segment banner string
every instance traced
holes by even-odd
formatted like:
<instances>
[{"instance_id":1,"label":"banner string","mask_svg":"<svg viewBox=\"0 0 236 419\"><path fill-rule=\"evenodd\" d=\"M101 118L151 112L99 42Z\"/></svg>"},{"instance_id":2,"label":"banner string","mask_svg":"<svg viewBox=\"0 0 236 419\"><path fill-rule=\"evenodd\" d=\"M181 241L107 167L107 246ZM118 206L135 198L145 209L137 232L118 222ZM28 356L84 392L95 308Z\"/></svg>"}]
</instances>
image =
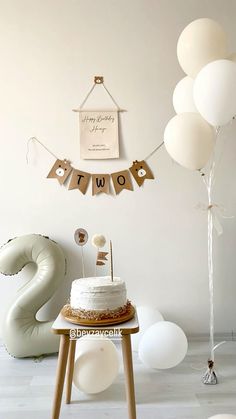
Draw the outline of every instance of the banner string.
<instances>
[{"instance_id":1,"label":"banner string","mask_svg":"<svg viewBox=\"0 0 236 419\"><path fill-rule=\"evenodd\" d=\"M164 144L164 141L158 145L148 156L147 155L145 159L144 157L144 160L148 160L151 156L152 158L152 155L156 153Z\"/></svg>"},{"instance_id":2,"label":"banner string","mask_svg":"<svg viewBox=\"0 0 236 419\"><path fill-rule=\"evenodd\" d=\"M39 140L38 139L37 137L30 137L27 142L27 146L26 159L27 164L29 163L29 159L30 143L33 141L38 142L43 148L57 160L58 158L54 153Z\"/></svg>"},{"instance_id":3,"label":"banner string","mask_svg":"<svg viewBox=\"0 0 236 419\"><path fill-rule=\"evenodd\" d=\"M51 150L40 141L37 137L33 136L28 139L27 143L26 160L27 164L29 164L29 157L30 147L30 143L34 141L39 143L43 148L57 160L60 160ZM153 155L163 146L164 142L162 142L149 154L148 154L144 160L147 160Z\"/></svg>"}]
</instances>

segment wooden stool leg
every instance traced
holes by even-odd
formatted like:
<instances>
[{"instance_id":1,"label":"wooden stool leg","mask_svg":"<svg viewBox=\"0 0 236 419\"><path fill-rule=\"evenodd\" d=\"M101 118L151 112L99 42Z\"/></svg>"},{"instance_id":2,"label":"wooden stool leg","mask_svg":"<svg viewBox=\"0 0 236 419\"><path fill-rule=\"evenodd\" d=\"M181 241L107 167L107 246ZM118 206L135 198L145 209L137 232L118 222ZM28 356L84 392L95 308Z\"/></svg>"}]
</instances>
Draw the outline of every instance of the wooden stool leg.
<instances>
[{"instance_id":1,"label":"wooden stool leg","mask_svg":"<svg viewBox=\"0 0 236 419\"><path fill-rule=\"evenodd\" d=\"M125 334L123 335L122 336L122 351L123 355L124 371L125 376L126 392L126 396L128 405L129 419L136 419L136 414L135 395L134 388L133 367L132 359L131 342L130 336L129 334Z\"/></svg>"},{"instance_id":2,"label":"wooden stool leg","mask_svg":"<svg viewBox=\"0 0 236 419\"><path fill-rule=\"evenodd\" d=\"M71 393L73 376L74 368L74 363L76 344L76 340L70 340L70 346L69 351L67 375L66 392L66 403L69 404L70 404L71 400Z\"/></svg>"},{"instance_id":3,"label":"wooden stool leg","mask_svg":"<svg viewBox=\"0 0 236 419\"><path fill-rule=\"evenodd\" d=\"M69 335L61 335L60 342L60 346L58 360L57 368L56 383L55 389L53 406L52 415L52 419L58 419L60 414L61 401L62 397L66 368L68 355L69 345Z\"/></svg>"}]
</instances>

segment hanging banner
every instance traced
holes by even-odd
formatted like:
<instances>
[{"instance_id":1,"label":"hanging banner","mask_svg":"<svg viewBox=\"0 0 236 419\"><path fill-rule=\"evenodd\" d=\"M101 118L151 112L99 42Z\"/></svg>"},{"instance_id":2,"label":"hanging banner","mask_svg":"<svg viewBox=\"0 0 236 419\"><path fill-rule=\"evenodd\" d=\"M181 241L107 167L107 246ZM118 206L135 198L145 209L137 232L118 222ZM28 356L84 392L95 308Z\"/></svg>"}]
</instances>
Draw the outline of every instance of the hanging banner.
<instances>
[{"instance_id":1,"label":"hanging banner","mask_svg":"<svg viewBox=\"0 0 236 419\"><path fill-rule=\"evenodd\" d=\"M72 175L68 189L70 190L74 189L78 189L84 194L86 193L87 189L90 179L91 175L89 173L74 169L73 168Z\"/></svg>"},{"instance_id":2,"label":"hanging banner","mask_svg":"<svg viewBox=\"0 0 236 419\"><path fill-rule=\"evenodd\" d=\"M119 172L113 173L111 175L114 187L116 194L118 194L124 189L131 190L132 192L133 188L131 181L130 174L128 170L124 170Z\"/></svg>"},{"instance_id":3,"label":"hanging banner","mask_svg":"<svg viewBox=\"0 0 236 419\"><path fill-rule=\"evenodd\" d=\"M149 167L145 161L144 160L140 161L136 161L138 160L134 161L132 167L129 169L131 172L138 185L141 186L147 178L148 179L154 179L154 177Z\"/></svg>"},{"instance_id":4,"label":"hanging banner","mask_svg":"<svg viewBox=\"0 0 236 419\"><path fill-rule=\"evenodd\" d=\"M66 180L70 174L72 170L72 168L69 161L57 159L55 163L47 176L47 178L56 178L59 182L62 185Z\"/></svg>"},{"instance_id":5,"label":"hanging banner","mask_svg":"<svg viewBox=\"0 0 236 419\"><path fill-rule=\"evenodd\" d=\"M102 159L119 158L119 146L118 123L118 110L106 111L92 111L80 110L79 114L80 132L80 157L83 159Z\"/></svg>"},{"instance_id":6,"label":"hanging banner","mask_svg":"<svg viewBox=\"0 0 236 419\"><path fill-rule=\"evenodd\" d=\"M110 175L108 174L92 174L92 195L95 195L103 192L104 193L109 194L110 190Z\"/></svg>"},{"instance_id":7,"label":"hanging banner","mask_svg":"<svg viewBox=\"0 0 236 419\"><path fill-rule=\"evenodd\" d=\"M130 172L140 187L146 179L155 179L149 167L145 161L134 161L132 166L129 170L125 170L108 174L93 174L82 171L78 169L74 169L66 159L64 160L57 159L47 177L50 178L54 178L58 180L60 184L63 184L71 173L72 171L72 174L68 188L68 190L79 189L84 194L86 193L91 178L92 176L92 195L96 195L102 193L110 194L110 178L111 176L116 195L125 189L133 191L133 187Z\"/></svg>"},{"instance_id":8,"label":"hanging banner","mask_svg":"<svg viewBox=\"0 0 236 419\"><path fill-rule=\"evenodd\" d=\"M131 191L133 191L132 176L140 187L146 179L154 179L154 176L146 161L148 159L161 148L164 142L159 145L144 159L140 161L137 160L133 161L133 165L128 169L117 172L101 174L92 174L72 167L70 161L66 159L61 160L40 141L36 137L32 137L28 140L27 147L27 152L26 159L28 163L29 142L33 140L37 141L42 146L56 159L47 177L57 179L60 184L64 184L72 172L70 181L68 184L68 189L79 189L84 194L86 194L91 176L92 178L92 195L96 195L100 193L113 194L113 192L110 188L110 177L112 178L112 182L117 195L124 189Z\"/></svg>"}]
</instances>

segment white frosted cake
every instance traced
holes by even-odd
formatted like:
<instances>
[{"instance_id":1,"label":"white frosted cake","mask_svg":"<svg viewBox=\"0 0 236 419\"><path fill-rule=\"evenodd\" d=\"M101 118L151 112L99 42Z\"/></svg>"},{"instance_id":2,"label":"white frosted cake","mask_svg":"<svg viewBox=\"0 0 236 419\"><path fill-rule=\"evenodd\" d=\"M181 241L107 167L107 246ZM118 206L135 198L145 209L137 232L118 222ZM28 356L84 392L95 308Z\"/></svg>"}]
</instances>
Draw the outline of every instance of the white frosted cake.
<instances>
[{"instance_id":1,"label":"white frosted cake","mask_svg":"<svg viewBox=\"0 0 236 419\"><path fill-rule=\"evenodd\" d=\"M127 299L125 281L118 277L114 277L112 282L110 276L105 276L101 277L93 277L77 279L72 282L71 294L70 297L70 306L73 312L80 317L83 318L98 320L100 319L115 318L126 313L130 310L130 303Z\"/></svg>"}]
</instances>

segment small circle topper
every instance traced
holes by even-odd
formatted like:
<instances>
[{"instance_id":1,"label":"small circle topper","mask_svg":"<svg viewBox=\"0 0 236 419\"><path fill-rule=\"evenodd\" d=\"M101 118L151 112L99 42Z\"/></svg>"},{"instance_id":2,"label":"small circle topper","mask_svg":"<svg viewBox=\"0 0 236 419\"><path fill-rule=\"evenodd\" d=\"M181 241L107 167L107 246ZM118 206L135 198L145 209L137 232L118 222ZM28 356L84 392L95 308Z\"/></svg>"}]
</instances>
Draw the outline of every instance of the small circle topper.
<instances>
[{"instance_id":1,"label":"small circle topper","mask_svg":"<svg viewBox=\"0 0 236 419\"><path fill-rule=\"evenodd\" d=\"M75 231L74 236L75 241L79 246L83 246L87 243L88 239L88 235L87 231L82 228L79 228Z\"/></svg>"}]
</instances>

